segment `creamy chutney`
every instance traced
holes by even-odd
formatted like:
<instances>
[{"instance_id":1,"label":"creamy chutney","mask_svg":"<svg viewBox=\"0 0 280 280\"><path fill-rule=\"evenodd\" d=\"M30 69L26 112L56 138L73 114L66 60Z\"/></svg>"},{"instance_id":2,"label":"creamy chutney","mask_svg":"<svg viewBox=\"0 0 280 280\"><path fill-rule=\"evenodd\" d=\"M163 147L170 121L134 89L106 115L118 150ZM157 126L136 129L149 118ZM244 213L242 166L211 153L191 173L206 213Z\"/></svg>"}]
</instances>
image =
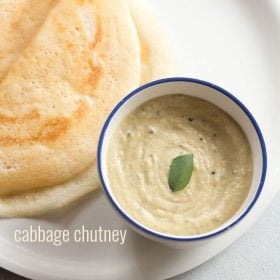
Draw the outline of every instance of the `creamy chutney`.
<instances>
[{"instance_id":1,"label":"creamy chutney","mask_svg":"<svg viewBox=\"0 0 280 280\"><path fill-rule=\"evenodd\" d=\"M185 95L176 94L155 98L145 103L126 116L114 133L110 141L106 162L108 170L109 182L113 193L119 203L127 213L139 223L158 232L181 236L200 234L215 229L231 218L239 210L247 195L250 187L252 176L252 161L251 150L247 138L239 125L226 113L208 101ZM189 185L179 192L171 192L168 183L168 173L172 159L182 154L194 154L194 169Z\"/></svg>"}]
</instances>

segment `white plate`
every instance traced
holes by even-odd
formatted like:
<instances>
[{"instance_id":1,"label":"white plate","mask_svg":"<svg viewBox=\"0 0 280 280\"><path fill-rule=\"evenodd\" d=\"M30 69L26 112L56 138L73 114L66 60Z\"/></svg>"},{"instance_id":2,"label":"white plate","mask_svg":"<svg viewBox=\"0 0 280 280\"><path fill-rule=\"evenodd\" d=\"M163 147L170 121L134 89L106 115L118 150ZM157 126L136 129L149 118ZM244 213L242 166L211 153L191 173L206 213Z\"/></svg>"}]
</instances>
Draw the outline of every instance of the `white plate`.
<instances>
[{"instance_id":1,"label":"white plate","mask_svg":"<svg viewBox=\"0 0 280 280\"><path fill-rule=\"evenodd\" d=\"M76 229L83 225L89 228L95 228L101 225L105 229L126 228L109 207L101 192L89 196L80 203L70 209L66 209L56 214L34 219L10 219L0 221L0 265L19 274L36 279L145 279L163 279L184 272L206 261L230 245L254 223L275 195L280 186L279 181L280 167L278 163L280 156L280 115L277 111L280 104L280 51L280 6L278 1L234 0L214 0L210 1L198 0L153 0L158 12L164 20L178 49L177 53L183 65L183 70L178 74L211 81L225 88L243 101L255 116L261 127L267 144L269 165L267 180L261 197L257 204L247 217L233 230L202 247L191 250L178 251L174 249L170 249L146 240L130 231L125 245L67 243L59 247L46 244L14 244L13 239L14 229L27 229L31 224L53 229Z\"/></svg>"}]
</instances>

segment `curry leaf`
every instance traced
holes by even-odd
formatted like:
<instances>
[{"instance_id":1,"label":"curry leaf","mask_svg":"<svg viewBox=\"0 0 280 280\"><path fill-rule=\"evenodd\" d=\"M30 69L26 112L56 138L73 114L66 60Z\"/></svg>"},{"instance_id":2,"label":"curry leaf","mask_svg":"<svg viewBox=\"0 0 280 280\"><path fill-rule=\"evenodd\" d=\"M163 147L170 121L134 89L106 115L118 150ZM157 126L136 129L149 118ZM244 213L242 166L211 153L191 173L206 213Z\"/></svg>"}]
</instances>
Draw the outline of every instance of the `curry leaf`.
<instances>
[{"instance_id":1,"label":"curry leaf","mask_svg":"<svg viewBox=\"0 0 280 280\"><path fill-rule=\"evenodd\" d=\"M170 167L168 179L169 186L172 192L176 192L181 190L185 188L188 184L191 178L193 170L193 154L185 154L187 155L182 155L178 156L172 160Z\"/></svg>"}]
</instances>

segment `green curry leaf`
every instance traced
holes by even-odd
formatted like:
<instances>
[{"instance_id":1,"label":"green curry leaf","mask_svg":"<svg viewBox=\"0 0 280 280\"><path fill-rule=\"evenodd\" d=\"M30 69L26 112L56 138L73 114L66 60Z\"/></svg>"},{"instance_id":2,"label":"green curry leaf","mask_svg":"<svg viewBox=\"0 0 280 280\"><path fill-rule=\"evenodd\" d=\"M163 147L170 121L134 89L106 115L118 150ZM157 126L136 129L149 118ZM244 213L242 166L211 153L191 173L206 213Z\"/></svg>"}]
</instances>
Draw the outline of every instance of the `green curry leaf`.
<instances>
[{"instance_id":1,"label":"green curry leaf","mask_svg":"<svg viewBox=\"0 0 280 280\"><path fill-rule=\"evenodd\" d=\"M182 155L178 156L172 160L170 167L168 179L169 186L172 192L176 192L181 190L185 188L188 184L191 178L193 170L193 154L185 154L187 155Z\"/></svg>"}]
</instances>

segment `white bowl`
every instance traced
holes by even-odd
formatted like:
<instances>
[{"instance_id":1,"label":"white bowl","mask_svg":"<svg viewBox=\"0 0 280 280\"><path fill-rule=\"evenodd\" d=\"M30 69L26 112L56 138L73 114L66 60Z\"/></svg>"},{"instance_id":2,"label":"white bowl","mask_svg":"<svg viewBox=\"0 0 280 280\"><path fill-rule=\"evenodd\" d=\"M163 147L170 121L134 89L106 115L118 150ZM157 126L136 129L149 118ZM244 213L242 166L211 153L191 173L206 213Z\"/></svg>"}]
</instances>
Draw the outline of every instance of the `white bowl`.
<instances>
[{"instance_id":1,"label":"white bowl","mask_svg":"<svg viewBox=\"0 0 280 280\"><path fill-rule=\"evenodd\" d=\"M97 161L100 180L104 191L110 202L116 211L135 231L148 238L162 243L165 245L178 248L184 248L199 245L228 231L247 215L254 205L261 193L266 175L267 160L265 144L261 131L255 119L245 106L235 97L223 89L211 83L195 79L187 78L168 78L149 83L136 89L119 102L110 114L107 119L102 130L99 141ZM211 102L229 114L241 127L244 131L247 137L252 150L253 164L253 176L251 186L247 197L237 213L229 220L224 224L212 231L197 235L191 236L177 236L161 233L151 229L141 224L130 216L119 204L112 192L109 182L106 162L108 147L111 138L116 128L124 118L128 114L137 107L149 100L157 97L171 94L184 94L197 97Z\"/></svg>"}]
</instances>

